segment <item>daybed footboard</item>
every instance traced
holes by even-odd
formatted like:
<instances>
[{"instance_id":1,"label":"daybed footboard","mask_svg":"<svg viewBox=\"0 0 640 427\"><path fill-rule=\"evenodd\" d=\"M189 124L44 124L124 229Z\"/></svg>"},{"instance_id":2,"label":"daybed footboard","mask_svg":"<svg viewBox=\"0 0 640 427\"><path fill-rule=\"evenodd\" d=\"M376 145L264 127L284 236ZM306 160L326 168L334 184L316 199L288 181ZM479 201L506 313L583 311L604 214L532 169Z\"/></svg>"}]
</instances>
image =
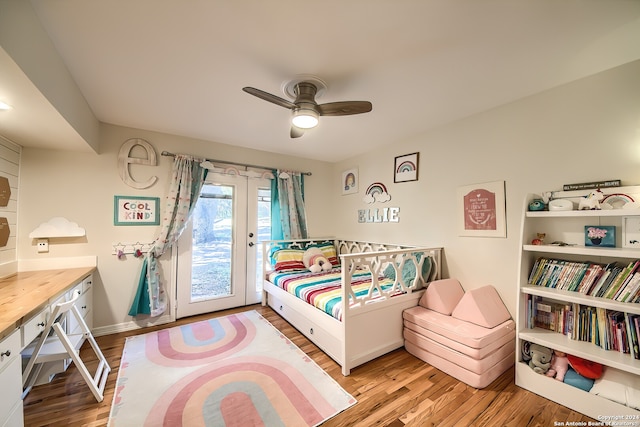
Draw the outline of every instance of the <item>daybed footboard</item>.
<instances>
[{"instance_id":1,"label":"daybed footboard","mask_svg":"<svg viewBox=\"0 0 640 427\"><path fill-rule=\"evenodd\" d=\"M343 375L349 375L351 369L395 349L403 346L402 327L402 310L416 306L428 282L440 278L441 248L423 248L341 240L317 239L318 240L272 241L263 243L264 277L263 305L269 305L341 366ZM324 244L331 241L339 254L341 273L341 309L336 311L336 318L330 315L270 282L267 278L272 266L270 260L273 253L280 249L298 249L302 251L313 245ZM354 276L362 275L364 271L371 272L367 290L355 293L351 284Z\"/></svg>"}]
</instances>

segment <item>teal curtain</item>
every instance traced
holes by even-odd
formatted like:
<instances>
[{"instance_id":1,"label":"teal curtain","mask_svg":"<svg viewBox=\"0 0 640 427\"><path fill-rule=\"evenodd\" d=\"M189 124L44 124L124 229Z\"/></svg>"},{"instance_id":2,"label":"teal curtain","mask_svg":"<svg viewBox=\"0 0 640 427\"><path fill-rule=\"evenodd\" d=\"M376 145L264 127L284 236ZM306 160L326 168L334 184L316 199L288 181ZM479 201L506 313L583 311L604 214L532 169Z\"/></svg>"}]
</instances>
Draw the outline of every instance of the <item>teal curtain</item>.
<instances>
[{"instance_id":1,"label":"teal curtain","mask_svg":"<svg viewBox=\"0 0 640 427\"><path fill-rule=\"evenodd\" d=\"M274 182L272 185L272 238L277 240L284 239L303 239L308 237L306 212L304 198L304 176L299 172L295 172L278 170L275 175Z\"/></svg>"},{"instance_id":2,"label":"teal curtain","mask_svg":"<svg viewBox=\"0 0 640 427\"><path fill-rule=\"evenodd\" d=\"M166 201L160 232L153 243L151 248L145 256L138 282L138 287L129 312L130 317L142 314L158 316L165 312L167 306L166 295L160 281L157 259L178 240L190 218L198 198L208 170L200 166L203 159L198 159L185 155L175 155L170 186Z\"/></svg>"},{"instance_id":3,"label":"teal curtain","mask_svg":"<svg viewBox=\"0 0 640 427\"><path fill-rule=\"evenodd\" d=\"M273 170L272 173L274 177L271 182L271 240L283 240L284 238L282 224L281 225L280 207L278 195L278 180L277 178L278 174L278 170Z\"/></svg>"}]
</instances>

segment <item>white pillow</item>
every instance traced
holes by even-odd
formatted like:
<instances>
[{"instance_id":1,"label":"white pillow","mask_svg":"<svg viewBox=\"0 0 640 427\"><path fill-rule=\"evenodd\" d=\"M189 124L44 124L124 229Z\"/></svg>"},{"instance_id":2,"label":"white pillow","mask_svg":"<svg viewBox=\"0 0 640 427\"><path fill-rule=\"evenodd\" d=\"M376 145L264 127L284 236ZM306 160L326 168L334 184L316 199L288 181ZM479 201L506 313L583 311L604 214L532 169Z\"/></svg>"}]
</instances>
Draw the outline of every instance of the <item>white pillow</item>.
<instances>
[{"instance_id":1,"label":"white pillow","mask_svg":"<svg viewBox=\"0 0 640 427\"><path fill-rule=\"evenodd\" d=\"M610 367L604 367L603 373L601 378L595 380L594 384L589 393L595 394L608 399L636 409L640 409L640 376L639 376Z\"/></svg>"}]
</instances>

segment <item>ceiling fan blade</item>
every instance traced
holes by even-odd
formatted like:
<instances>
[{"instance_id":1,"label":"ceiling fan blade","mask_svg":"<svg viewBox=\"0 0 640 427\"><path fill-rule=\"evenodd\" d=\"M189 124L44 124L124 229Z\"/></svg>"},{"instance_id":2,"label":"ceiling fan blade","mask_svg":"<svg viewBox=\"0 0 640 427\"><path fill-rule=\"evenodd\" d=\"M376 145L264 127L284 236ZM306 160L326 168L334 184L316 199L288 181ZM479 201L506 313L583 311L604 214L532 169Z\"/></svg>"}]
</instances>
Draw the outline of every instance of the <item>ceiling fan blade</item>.
<instances>
[{"instance_id":1,"label":"ceiling fan blade","mask_svg":"<svg viewBox=\"0 0 640 427\"><path fill-rule=\"evenodd\" d=\"M297 108L295 104L289 101L269 93L252 87L243 87L242 90L250 94L267 101L286 108L292 109Z\"/></svg>"},{"instance_id":2,"label":"ceiling fan blade","mask_svg":"<svg viewBox=\"0 0 640 427\"><path fill-rule=\"evenodd\" d=\"M304 130L295 126L292 125L291 128L290 133L290 137L292 138L296 138L300 137L304 135Z\"/></svg>"},{"instance_id":3,"label":"ceiling fan blade","mask_svg":"<svg viewBox=\"0 0 640 427\"><path fill-rule=\"evenodd\" d=\"M325 116L337 116L358 114L372 111L372 106L371 102L365 101L345 101L341 102L336 102L317 105L320 115Z\"/></svg>"}]
</instances>

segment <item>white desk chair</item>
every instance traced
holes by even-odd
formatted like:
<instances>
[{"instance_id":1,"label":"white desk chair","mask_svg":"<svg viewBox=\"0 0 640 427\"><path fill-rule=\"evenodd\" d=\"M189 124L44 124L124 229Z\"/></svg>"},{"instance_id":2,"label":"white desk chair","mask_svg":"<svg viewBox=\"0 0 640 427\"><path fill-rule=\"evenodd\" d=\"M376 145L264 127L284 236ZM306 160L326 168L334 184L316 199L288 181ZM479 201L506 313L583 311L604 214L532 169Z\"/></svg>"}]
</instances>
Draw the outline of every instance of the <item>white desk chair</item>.
<instances>
[{"instance_id":1,"label":"white desk chair","mask_svg":"<svg viewBox=\"0 0 640 427\"><path fill-rule=\"evenodd\" d=\"M22 351L22 356L30 358L23 372L23 386L26 394L34 384L44 363L63 360L71 358L98 402L102 402L104 389L108 375L111 369L82 316L75 305L79 295L75 293L73 299L56 305L40 337ZM98 366L96 372L91 375L79 355L79 351L84 339L89 342L98 360ZM64 322L69 312L74 315L81 329L80 333L74 334L66 334Z\"/></svg>"}]
</instances>

